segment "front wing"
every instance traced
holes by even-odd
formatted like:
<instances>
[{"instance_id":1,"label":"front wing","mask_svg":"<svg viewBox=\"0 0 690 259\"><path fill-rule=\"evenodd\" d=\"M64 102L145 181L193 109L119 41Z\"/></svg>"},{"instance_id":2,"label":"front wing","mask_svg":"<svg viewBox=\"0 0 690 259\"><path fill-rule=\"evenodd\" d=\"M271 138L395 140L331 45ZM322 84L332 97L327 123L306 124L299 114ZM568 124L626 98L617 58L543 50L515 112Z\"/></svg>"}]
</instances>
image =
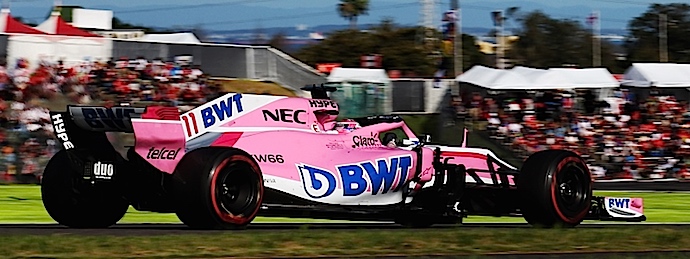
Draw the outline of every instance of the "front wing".
<instances>
[{"instance_id":1,"label":"front wing","mask_svg":"<svg viewBox=\"0 0 690 259\"><path fill-rule=\"evenodd\" d=\"M589 215L586 219L608 221L620 221L637 222L646 221L646 217L644 214L643 198L619 197L594 197Z\"/></svg>"}]
</instances>

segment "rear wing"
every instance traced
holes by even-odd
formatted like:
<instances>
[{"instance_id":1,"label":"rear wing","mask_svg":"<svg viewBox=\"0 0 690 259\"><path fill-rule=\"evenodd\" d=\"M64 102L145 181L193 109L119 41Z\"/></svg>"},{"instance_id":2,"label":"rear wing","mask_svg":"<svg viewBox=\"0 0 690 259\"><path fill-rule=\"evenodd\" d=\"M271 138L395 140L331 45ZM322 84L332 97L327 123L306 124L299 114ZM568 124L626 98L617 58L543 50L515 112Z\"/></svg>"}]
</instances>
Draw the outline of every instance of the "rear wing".
<instances>
[{"instance_id":1,"label":"rear wing","mask_svg":"<svg viewBox=\"0 0 690 259\"><path fill-rule=\"evenodd\" d=\"M145 112L146 108L126 106L115 106L111 107L95 106L67 106L67 114L77 126L84 130L100 132L123 132L132 133L133 131L131 120L133 118L141 118L141 115Z\"/></svg>"},{"instance_id":2,"label":"rear wing","mask_svg":"<svg viewBox=\"0 0 690 259\"><path fill-rule=\"evenodd\" d=\"M66 111L60 112L51 111L50 116L55 135L58 140L66 150L78 148L93 149L103 149L104 144L110 146L105 132L120 132L133 133L133 129L131 121L132 118L140 118L147 108L124 106L105 107L101 106L82 106L68 105Z\"/></svg>"},{"instance_id":3,"label":"rear wing","mask_svg":"<svg viewBox=\"0 0 690 259\"><path fill-rule=\"evenodd\" d=\"M82 106L68 105L66 111L50 111L50 117L55 135L69 158L70 166L77 172L82 172L84 179L90 180L98 178L94 170L100 165L117 165L120 161L135 159L133 150L130 146L122 147L119 137L107 132L114 132L135 133L132 119L179 120L179 110L175 107L149 106L145 108L128 106L116 106L112 107L96 106Z\"/></svg>"}]
</instances>

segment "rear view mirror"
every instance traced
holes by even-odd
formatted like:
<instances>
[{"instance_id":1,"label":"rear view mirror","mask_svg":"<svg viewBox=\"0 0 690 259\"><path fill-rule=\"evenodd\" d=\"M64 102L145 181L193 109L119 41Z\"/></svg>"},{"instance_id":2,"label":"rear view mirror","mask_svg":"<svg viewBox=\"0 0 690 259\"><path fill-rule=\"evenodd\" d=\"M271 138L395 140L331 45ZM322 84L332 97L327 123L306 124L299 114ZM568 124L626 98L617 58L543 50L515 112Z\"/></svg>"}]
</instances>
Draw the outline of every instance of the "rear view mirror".
<instances>
[{"instance_id":1,"label":"rear view mirror","mask_svg":"<svg viewBox=\"0 0 690 259\"><path fill-rule=\"evenodd\" d=\"M411 139L403 139L403 141L402 142L404 146L416 145L419 144L419 139L413 138Z\"/></svg>"}]
</instances>

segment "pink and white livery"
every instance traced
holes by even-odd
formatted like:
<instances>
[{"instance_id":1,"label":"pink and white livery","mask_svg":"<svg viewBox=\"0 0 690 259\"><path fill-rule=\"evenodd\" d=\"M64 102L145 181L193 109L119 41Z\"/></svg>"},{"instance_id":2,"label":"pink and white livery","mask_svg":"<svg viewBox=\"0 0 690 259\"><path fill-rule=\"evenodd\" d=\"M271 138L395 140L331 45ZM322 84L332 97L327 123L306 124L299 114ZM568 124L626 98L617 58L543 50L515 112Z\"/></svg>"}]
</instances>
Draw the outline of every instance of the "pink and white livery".
<instances>
[{"instance_id":1,"label":"pink and white livery","mask_svg":"<svg viewBox=\"0 0 690 259\"><path fill-rule=\"evenodd\" d=\"M51 113L55 133L64 148L51 159L44 172L42 191L45 208L58 223L71 227L107 227L118 222L131 204L137 210L176 214L183 223L194 228L242 228L258 216L301 217L334 219L394 221L403 225L424 226L440 223L458 223L468 215L523 216L530 224L548 226L576 226L586 219L643 221L642 199L594 197L591 190L592 182L587 166L577 154L562 150L551 150L535 153L518 169L503 161L488 149L431 144L429 136L417 136L399 116L374 116L337 121L339 106L327 96L334 88L309 85L303 89L311 92L313 98L306 98L230 93L183 113L175 107L149 106L144 108L132 107L68 106L67 111ZM122 146L109 132L133 133L135 146Z\"/></svg>"}]
</instances>

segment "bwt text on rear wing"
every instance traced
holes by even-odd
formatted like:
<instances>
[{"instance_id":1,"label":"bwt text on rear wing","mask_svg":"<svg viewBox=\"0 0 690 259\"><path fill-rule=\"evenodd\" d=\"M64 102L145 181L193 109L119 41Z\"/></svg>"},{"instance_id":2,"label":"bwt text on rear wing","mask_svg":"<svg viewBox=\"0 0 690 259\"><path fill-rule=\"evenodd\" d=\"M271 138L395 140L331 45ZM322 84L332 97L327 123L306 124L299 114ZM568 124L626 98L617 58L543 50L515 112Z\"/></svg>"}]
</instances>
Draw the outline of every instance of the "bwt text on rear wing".
<instances>
[{"instance_id":1,"label":"bwt text on rear wing","mask_svg":"<svg viewBox=\"0 0 690 259\"><path fill-rule=\"evenodd\" d=\"M93 134L96 132L118 132L133 133L133 129L131 121L132 118L140 118L146 108L123 106L108 107L96 106L74 106L68 105L67 111L61 112L50 111L51 122L55 131L55 135L62 144L64 148L68 150L76 147L74 146L92 145L99 142L101 138L105 138L105 134Z\"/></svg>"},{"instance_id":2,"label":"bwt text on rear wing","mask_svg":"<svg viewBox=\"0 0 690 259\"><path fill-rule=\"evenodd\" d=\"M145 111L146 108L142 108L125 106L116 106L111 108L95 106L68 106L68 111L70 116L77 126L83 129L91 131L107 132L110 131L126 132L130 133L133 132L131 121L130 118L140 118Z\"/></svg>"}]
</instances>

